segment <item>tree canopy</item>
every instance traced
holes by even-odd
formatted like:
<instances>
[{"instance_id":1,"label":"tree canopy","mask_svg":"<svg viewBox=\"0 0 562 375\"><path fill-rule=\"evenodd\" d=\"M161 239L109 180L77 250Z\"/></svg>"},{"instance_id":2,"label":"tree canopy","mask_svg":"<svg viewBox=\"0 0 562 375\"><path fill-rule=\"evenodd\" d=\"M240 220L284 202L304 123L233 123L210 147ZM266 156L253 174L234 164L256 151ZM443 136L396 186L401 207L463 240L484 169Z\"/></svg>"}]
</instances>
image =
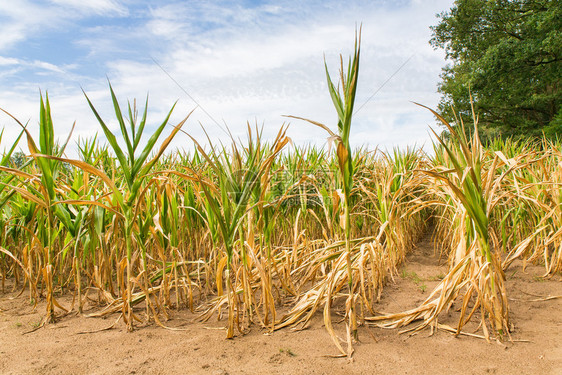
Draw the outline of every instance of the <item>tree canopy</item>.
<instances>
[{"instance_id":1,"label":"tree canopy","mask_svg":"<svg viewBox=\"0 0 562 375\"><path fill-rule=\"evenodd\" d=\"M562 73L562 2L555 0L456 0L451 9L438 15L440 23L432 28L433 34L430 44L435 48L443 48L450 63L443 68L439 90L443 95L438 109L447 117L453 117L452 108L461 113L470 113L470 96L471 92L480 120L479 129L485 138L498 135L507 136L522 136L539 135L543 132L549 136L562 135L562 95L560 88Z\"/></svg>"}]
</instances>

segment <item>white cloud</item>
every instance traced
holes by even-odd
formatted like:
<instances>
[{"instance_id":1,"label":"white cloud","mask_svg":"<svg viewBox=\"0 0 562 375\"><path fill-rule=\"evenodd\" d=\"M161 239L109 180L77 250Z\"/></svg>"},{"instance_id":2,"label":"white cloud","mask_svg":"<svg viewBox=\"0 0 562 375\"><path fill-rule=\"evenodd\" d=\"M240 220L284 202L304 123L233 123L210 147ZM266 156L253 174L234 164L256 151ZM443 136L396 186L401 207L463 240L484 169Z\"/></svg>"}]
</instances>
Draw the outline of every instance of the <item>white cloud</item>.
<instances>
[{"instance_id":1,"label":"white cloud","mask_svg":"<svg viewBox=\"0 0 562 375\"><path fill-rule=\"evenodd\" d=\"M0 66L18 65L20 62L21 61L15 58L8 58L0 56Z\"/></svg>"},{"instance_id":2,"label":"white cloud","mask_svg":"<svg viewBox=\"0 0 562 375\"><path fill-rule=\"evenodd\" d=\"M0 66L16 66L16 69L11 70L10 73L4 72L3 76L8 77L6 76L13 75L19 72L23 69L28 69L36 74L55 73L63 74L67 73L67 69L72 69L76 66L70 65L60 66L43 61L38 60L28 61L27 60L0 56Z\"/></svg>"},{"instance_id":3,"label":"white cloud","mask_svg":"<svg viewBox=\"0 0 562 375\"><path fill-rule=\"evenodd\" d=\"M0 1L0 51L12 49L19 44L23 43L31 37L38 35L44 35L55 30L64 30L70 28L69 26L87 17L95 15L109 17L124 17L128 15L128 8L114 0L51 0L49 5L43 1L20 0L16 1Z\"/></svg>"},{"instance_id":4,"label":"white cloud","mask_svg":"<svg viewBox=\"0 0 562 375\"><path fill-rule=\"evenodd\" d=\"M90 14L92 13L100 15L111 16L113 15L123 17L129 15L128 9L117 1L111 0L86 0L88 1L80 0L51 0L52 3L65 7L69 7L75 9L84 14Z\"/></svg>"},{"instance_id":5,"label":"white cloud","mask_svg":"<svg viewBox=\"0 0 562 375\"><path fill-rule=\"evenodd\" d=\"M322 57L325 51L332 74L336 76L338 50L348 50L352 42L354 25L346 20L363 18L363 52L358 106L362 103L413 53L412 61L356 116L357 130L374 129L374 134L392 130L394 134L354 138L359 144L363 139L376 144L377 139L401 143L427 138L427 132L404 132L389 124L396 124L408 113L418 111L423 115L409 116L408 120L420 121L423 127L433 122L430 116L411 104L408 100L416 100L434 106L438 98L434 91L443 58L426 44L429 37L428 24L440 7L432 9L426 5L418 4L401 11L372 9L360 14L362 8L351 14L325 14L313 19L298 19L270 25L272 33L255 33L255 25L226 24L213 32L203 32L198 38L183 45L176 37L178 30L190 31L190 21L184 23L182 9L172 13L169 7L153 10L154 19L148 23L157 21L168 26L148 29L171 42L172 47L156 57L169 74L192 95L217 119L224 119L234 128L255 117L267 125L280 123L285 119L279 115L288 113L313 118L329 123L334 121L334 112L325 86ZM151 91L174 92L183 99L188 100L172 82L165 83L169 78L151 63L143 64L126 60L110 64L113 76L118 77L126 87L134 87L136 82L149 86ZM203 112L199 111L193 116L212 127L217 127ZM302 141L311 141L309 132L301 133L297 129L295 137ZM381 111L374 104L384 99L387 111ZM249 12L242 17L247 20L252 17ZM204 11L214 13L215 9L208 8Z\"/></svg>"},{"instance_id":6,"label":"white cloud","mask_svg":"<svg viewBox=\"0 0 562 375\"><path fill-rule=\"evenodd\" d=\"M53 64L41 61L36 60L31 63L31 66L39 68L53 72L62 73L64 73L64 70L57 66Z\"/></svg>"},{"instance_id":7,"label":"white cloud","mask_svg":"<svg viewBox=\"0 0 562 375\"><path fill-rule=\"evenodd\" d=\"M76 42L89 48L87 57L105 69L122 103L136 97L141 103L150 91L150 124L159 124L176 99L180 99L172 122L177 122L197 105L149 58L153 57L215 120L210 119L199 107L184 128L199 139L204 137L198 121L217 139L226 139L220 128L225 121L236 136L244 136L247 122L265 124L264 136L273 136L283 122L291 121L290 135L298 143L324 143L324 131L302 122L281 116L287 114L311 118L335 128L335 113L326 87L323 60L324 53L333 77L337 77L338 53L350 54L356 22L363 22L362 56L356 109L361 105L413 54L411 61L368 103L356 114L352 131L352 142L357 146L363 144L389 146L428 142L428 125L435 123L428 112L410 103L416 101L434 107L437 103L436 85L444 56L438 51L433 51L427 43L430 37L428 26L437 22L433 15L451 6L450 0L435 2L413 2L397 6L358 2L348 6L337 3L283 1L246 9L233 2L183 2L161 5L152 2L148 11L131 8L128 14L139 18L135 23L89 26L87 36ZM77 120L77 131L90 135L98 127L75 83L55 84L56 92L50 89L53 111L65 125ZM79 70L80 62L74 62L84 88L105 119L113 119L106 81ZM115 1L98 1L79 11L101 12L110 17L113 7L124 7ZM23 114L31 107L0 93L0 108L7 102ZM36 64L47 72L58 74L66 67ZM13 66L19 59L0 57L0 65ZM192 143L181 134L174 145L185 147ZM79 6L77 0L58 0L57 5ZM34 110L37 102L36 88L31 98L19 99L32 101ZM134 51L129 58L123 51Z\"/></svg>"},{"instance_id":8,"label":"white cloud","mask_svg":"<svg viewBox=\"0 0 562 375\"><path fill-rule=\"evenodd\" d=\"M27 36L35 32L42 27L44 31L49 28L49 22L56 22L58 17L52 11L45 7L26 0L22 0L15 2L10 2L6 1L0 2L0 51L10 48L16 44L25 40Z\"/></svg>"}]
</instances>

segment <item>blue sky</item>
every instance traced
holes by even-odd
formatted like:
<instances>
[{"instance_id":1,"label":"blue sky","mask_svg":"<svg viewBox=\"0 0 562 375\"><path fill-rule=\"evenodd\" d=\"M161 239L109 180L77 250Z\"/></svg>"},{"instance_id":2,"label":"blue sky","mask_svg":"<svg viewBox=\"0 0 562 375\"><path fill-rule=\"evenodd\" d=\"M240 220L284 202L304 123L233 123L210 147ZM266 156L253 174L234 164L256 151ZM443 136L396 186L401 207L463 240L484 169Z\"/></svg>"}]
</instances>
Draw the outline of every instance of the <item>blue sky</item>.
<instances>
[{"instance_id":1,"label":"blue sky","mask_svg":"<svg viewBox=\"0 0 562 375\"><path fill-rule=\"evenodd\" d=\"M63 0L40 1L21 0L14 2L0 1L0 107L10 112L23 122L29 121L31 131L36 133L40 90L49 92L57 137L64 140L76 120L73 139L93 136L100 129L81 92L82 87L107 121L116 128L106 78L110 79L121 103L137 98L141 103L149 93L149 124L158 124L176 100L179 100L171 122L178 122L196 107L184 129L198 139L204 139L202 127L216 140L226 140L222 128L227 124L235 136L244 138L246 122L264 124L264 137L273 137L284 122L291 122L289 133L295 144L324 144L326 136L321 129L282 116L293 115L313 119L335 128L336 116L327 90L323 65L325 57L332 74L336 73L340 52L347 56L351 52L356 24L363 24L361 67L356 107L362 105L406 60L411 59L354 117L351 142L356 146L383 147L430 144L429 125L436 124L429 113L410 102L415 101L434 107L440 98L436 91L440 70L445 63L442 51L435 51L427 44L431 34L429 26L438 23L435 14L449 9L453 0L303 1L199 1ZM19 129L6 115L0 115L0 128L6 128L2 148L10 144ZM186 135L179 135L173 146L191 148L191 142ZM183 91L187 91L201 106L200 108Z\"/></svg>"}]
</instances>

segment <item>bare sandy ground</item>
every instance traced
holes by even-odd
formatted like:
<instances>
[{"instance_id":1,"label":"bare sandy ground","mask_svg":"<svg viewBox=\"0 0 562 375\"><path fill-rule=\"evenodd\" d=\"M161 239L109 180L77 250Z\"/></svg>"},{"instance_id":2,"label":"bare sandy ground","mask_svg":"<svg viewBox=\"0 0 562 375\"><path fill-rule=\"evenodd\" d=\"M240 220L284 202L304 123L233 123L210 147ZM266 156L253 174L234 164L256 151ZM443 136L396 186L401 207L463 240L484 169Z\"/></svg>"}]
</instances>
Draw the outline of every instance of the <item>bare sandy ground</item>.
<instances>
[{"instance_id":1,"label":"bare sandy ground","mask_svg":"<svg viewBox=\"0 0 562 375\"><path fill-rule=\"evenodd\" d=\"M338 354L323 326L320 314L305 331L281 330L270 335L255 327L246 335L230 340L224 339L224 322L193 322L194 315L186 311L172 311L168 325L182 328L186 331L169 331L155 325L142 327L129 334L121 321L113 329L86 334L80 332L98 330L109 326L117 317L89 318L75 314L64 316L56 323L26 334L42 319L44 308L41 304L34 311L26 297L14 298L15 292L0 293L0 374L516 374L562 374L562 299L543 300L542 297L562 295L562 284L560 275L547 280L540 278L544 268L529 265L524 272L520 264L516 264L507 273L512 322L515 328L511 335L516 342L491 343L475 338L463 336L455 338L451 334L439 331L431 337L426 330L414 336L399 335L397 330L360 327L360 342L355 345L354 362L326 357ZM424 300L446 268L439 265L431 245L424 241L408 258L394 282L389 280L378 308L380 311L395 312L414 307ZM443 322L455 323L454 316L443 316ZM344 326L340 324L335 328L343 333Z\"/></svg>"}]
</instances>

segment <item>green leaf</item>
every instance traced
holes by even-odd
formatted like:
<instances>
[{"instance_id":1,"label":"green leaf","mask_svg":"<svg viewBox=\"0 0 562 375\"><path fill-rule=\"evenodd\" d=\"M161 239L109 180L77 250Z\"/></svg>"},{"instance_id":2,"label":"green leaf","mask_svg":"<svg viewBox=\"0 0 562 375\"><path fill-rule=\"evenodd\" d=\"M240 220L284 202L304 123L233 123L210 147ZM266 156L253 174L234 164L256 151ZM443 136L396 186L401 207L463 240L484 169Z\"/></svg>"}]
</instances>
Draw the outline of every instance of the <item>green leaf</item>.
<instances>
[{"instance_id":1,"label":"green leaf","mask_svg":"<svg viewBox=\"0 0 562 375\"><path fill-rule=\"evenodd\" d=\"M133 178L138 174L146 160L152 151L159 137L163 131L168 122L171 115L175 107L176 103L175 103L170 110L161 125L160 125L149 139L144 149L135 162L132 168L131 174ZM175 129L173 133L175 135L179 129ZM153 160L152 165L158 160Z\"/></svg>"},{"instance_id":2,"label":"green leaf","mask_svg":"<svg viewBox=\"0 0 562 375\"><path fill-rule=\"evenodd\" d=\"M116 117L119 123L122 135L125 141L129 155L130 168L132 167L134 162L134 150L126 126L119 104L110 82L108 80L112 100Z\"/></svg>"},{"instance_id":3,"label":"green leaf","mask_svg":"<svg viewBox=\"0 0 562 375\"><path fill-rule=\"evenodd\" d=\"M146 122L147 117L148 101L148 94L147 96L144 108L143 115L136 134L137 134L134 138L133 150L136 151L137 148L141 139L141 135L143 134Z\"/></svg>"},{"instance_id":4,"label":"green leaf","mask_svg":"<svg viewBox=\"0 0 562 375\"><path fill-rule=\"evenodd\" d=\"M124 173L126 182L130 186L132 186L131 173L127 159L121 149L113 133L109 129L101 118L97 111L88 97L84 91L82 90L87 100L90 107L97 119L100 124L109 143L115 153L118 160Z\"/></svg>"}]
</instances>

